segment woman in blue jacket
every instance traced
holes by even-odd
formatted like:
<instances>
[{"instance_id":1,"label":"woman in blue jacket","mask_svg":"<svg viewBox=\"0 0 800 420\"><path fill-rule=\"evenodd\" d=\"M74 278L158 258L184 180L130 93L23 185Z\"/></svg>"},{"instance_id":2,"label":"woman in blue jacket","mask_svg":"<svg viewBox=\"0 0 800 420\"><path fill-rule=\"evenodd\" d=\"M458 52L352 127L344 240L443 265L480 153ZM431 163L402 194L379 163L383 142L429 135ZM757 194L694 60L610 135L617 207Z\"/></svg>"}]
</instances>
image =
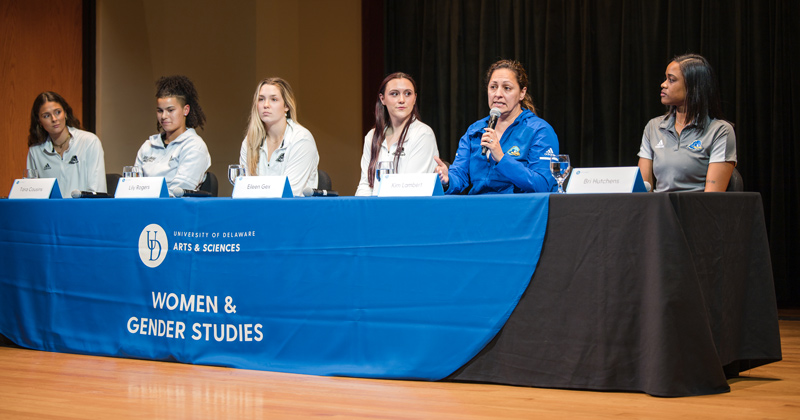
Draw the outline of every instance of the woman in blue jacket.
<instances>
[{"instance_id":1,"label":"woman in blue jacket","mask_svg":"<svg viewBox=\"0 0 800 420\"><path fill-rule=\"evenodd\" d=\"M469 190L468 194L546 192L553 191L557 184L550 172L549 164L551 157L559 154L558 139L551 126L536 115L531 97L527 92L528 80L525 70L519 62L511 60L502 60L493 64L487 72L486 77L489 108L498 108L500 115L494 128L488 128L489 116L472 124L460 141L455 159L449 169L438 157L436 170L448 194L457 194ZM485 146L486 154L481 152Z\"/></svg>"}]
</instances>

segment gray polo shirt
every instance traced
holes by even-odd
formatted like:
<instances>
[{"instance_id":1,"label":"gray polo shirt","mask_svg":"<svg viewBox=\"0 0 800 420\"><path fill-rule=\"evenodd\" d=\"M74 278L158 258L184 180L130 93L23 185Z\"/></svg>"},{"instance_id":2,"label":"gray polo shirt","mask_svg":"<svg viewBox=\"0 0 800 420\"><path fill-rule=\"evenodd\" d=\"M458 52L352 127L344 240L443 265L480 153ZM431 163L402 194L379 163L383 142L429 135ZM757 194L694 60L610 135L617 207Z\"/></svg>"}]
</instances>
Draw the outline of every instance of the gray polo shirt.
<instances>
[{"instance_id":1,"label":"gray polo shirt","mask_svg":"<svg viewBox=\"0 0 800 420\"><path fill-rule=\"evenodd\" d=\"M638 157L653 160L653 171L656 181L655 192L676 191L703 191L709 163L726 162L737 162L734 128L726 121L715 119L707 119L706 128L701 132L693 122L685 127L679 136L674 127L675 118L673 114L656 117L649 121L644 130L642 142Z\"/></svg>"}]
</instances>

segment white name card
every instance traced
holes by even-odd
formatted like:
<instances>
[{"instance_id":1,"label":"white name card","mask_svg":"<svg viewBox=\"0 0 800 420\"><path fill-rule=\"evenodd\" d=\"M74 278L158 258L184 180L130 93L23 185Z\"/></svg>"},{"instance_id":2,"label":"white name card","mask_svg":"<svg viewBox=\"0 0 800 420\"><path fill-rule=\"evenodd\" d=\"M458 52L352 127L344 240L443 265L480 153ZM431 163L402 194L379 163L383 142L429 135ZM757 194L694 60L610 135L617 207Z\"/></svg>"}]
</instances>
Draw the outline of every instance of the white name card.
<instances>
[{"instance_id":1,"label":"white name card","mask_svg":"<svg viewBox=\"0 0 800 420\"><path fill-rule=\"evenodd\" d=\"M443 189L437 173L425 173L423 174L388 174L383 176L378 193L378 197L400 197L439 196L443 195Z\"/></svg>"},{"instance_id":2,"label":"white name card","mask_svg":"<svg viewBox=\"0 0 800 420\"><path fill-rule=\"evenodd\" d=\"M232 198L291 198L293 195L287 176L244 176L237 178L233 189Z\"/></svg>"},{"instance_id":3,"label":"white name card","mask_svg":"<svg viewBox=\"0 0 800 420\"><path fill-rule=\"evenodd\" d=\"M9 199L39 199L62 198L56 178L40 178L36 179L18 179L14 181L9 195Z\"/></svg>"},{"instance_id":4,"label":"white name card","mask_svg":"<svg viewBox=\"0 0 800 420\"><path fill-rule=\"evenodd\" d=\"M647 192L638 167L607 167L605 168L573 168L567 188L567 193L616 193Z\"/></svg>"},{"instance_id":5,"label":"white name card","mask_svg":"<svg viewBox=\"0 0 800 420\"><path fill-rule=\"evenodd\" d=\"M124 177L119 179L115 194L115 198L167 198L169 195L164 177Z\"/></svg>"}]
</instances>

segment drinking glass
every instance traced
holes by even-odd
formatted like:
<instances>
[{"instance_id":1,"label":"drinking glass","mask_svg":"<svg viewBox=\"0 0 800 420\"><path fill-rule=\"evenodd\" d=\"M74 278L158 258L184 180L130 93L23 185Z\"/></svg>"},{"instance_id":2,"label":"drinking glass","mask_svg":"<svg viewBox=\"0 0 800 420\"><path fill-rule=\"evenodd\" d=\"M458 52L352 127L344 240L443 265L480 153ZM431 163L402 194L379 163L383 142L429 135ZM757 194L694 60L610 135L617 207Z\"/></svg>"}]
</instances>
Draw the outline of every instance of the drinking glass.
<instances>
[{"instance_id":1,"label":"drinking glass","mask_svg":"<svg viewBox=\"0 0 800 420\"><path fill-rule=\"evenodd\" d=\"M381 181L385 175L396 173L393 161L379 161L376 166L376 174L373 191L373 195L377 195Z\"/></svg>"},{"instance_id":2,"label":"drinking glass","mask_svg":"<svg viewBox=\"0 0 800 420\"><path fill-rule=\"evenodd\" d=\"M140 167L138 166L124 166L123 169L123 177L126 178L136 177L140 177L142 176L142 172Z\"/></svg>"},{"instance_id":3,"label":"drinking glass","mask_svg":"<svg viewBox=\"0 0 800 420\"><path fill-rule=\"evenodd\" d=\"M28 179L35 179L39 177L37 169L25 169L23 178Z\"/></svg>"},{"instance_id":4,"label":"drinking glass","mask_svg":"<svg viewBox=\"0 0 800 420\"><path fill-rule=\"evenodd\" d=\"M228 178L230 183L235 186L236 179L241 176L246 176L246 170L244 166L236 164L228 165Z\"/></svg>"},{"instance_id":5,"label":"drinking glass","mask_svg":"<svg viewBox=\"0 0 800 420\"><path fill-rule=\"evenodd\" d=\"M550 168L552 174L558 183L558 193L566 193L563 189L563 183L569 173L571 169L569 155L564 154L551 157Z\"/></svg>"}]
</instances>

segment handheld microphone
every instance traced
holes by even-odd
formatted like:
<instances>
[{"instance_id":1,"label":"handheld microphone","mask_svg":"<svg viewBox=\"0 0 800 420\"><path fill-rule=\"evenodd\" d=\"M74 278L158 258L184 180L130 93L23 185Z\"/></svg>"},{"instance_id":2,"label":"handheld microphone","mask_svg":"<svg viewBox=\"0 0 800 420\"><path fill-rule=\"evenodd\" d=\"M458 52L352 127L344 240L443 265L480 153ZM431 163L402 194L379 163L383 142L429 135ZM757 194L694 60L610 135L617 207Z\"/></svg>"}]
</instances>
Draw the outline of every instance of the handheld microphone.
<instances>
[{"instance_id":1,"label":"handheld microphone","mask_svg":"<svg viewBox=\"0 0 800 420\"><path fill-rule=\"evenodd\" d=\"M211 197L211 193L206 191L198 190L186 190L179 187L172 188L173 195L178 198L183 197Z\"/></svg>"},{"instance_id":2,"label":"handheld microphone","mask_svg":"<svg viewBox=\"0 0 800 420\"><path fill-rule=\"evenodd\" d=\"M315 196L313 197L321 196L334 197L338 197L338 192L321 189L313 189L309 187L305 187L303 191L303 195L307 197Z\"/></svg>"},{"instance_id":3,"label":"handheld microphone","mask_svg":"<svg viewBox=\"0 0 800 420\"><path fill-rule=\"evenodd\" d=\"M78 190L74 190L70 193L72 198L113 198L109 194L102 192L82 191Z\"/></svg>"},{"instance_id":4,"label":"handheld microphone","mask_svg":"<svg viewBox=\"0 0 800 420\"><path fill-rule=\"evenodd\" d=\"M493 129L494 129L496 125L501 114L501 111L496 107L491 109L490 116L487 127ZM481 154L485 156L487 154L488 148L487 146L482 146L482 150Z\"/></svg>"}]
</instances>

